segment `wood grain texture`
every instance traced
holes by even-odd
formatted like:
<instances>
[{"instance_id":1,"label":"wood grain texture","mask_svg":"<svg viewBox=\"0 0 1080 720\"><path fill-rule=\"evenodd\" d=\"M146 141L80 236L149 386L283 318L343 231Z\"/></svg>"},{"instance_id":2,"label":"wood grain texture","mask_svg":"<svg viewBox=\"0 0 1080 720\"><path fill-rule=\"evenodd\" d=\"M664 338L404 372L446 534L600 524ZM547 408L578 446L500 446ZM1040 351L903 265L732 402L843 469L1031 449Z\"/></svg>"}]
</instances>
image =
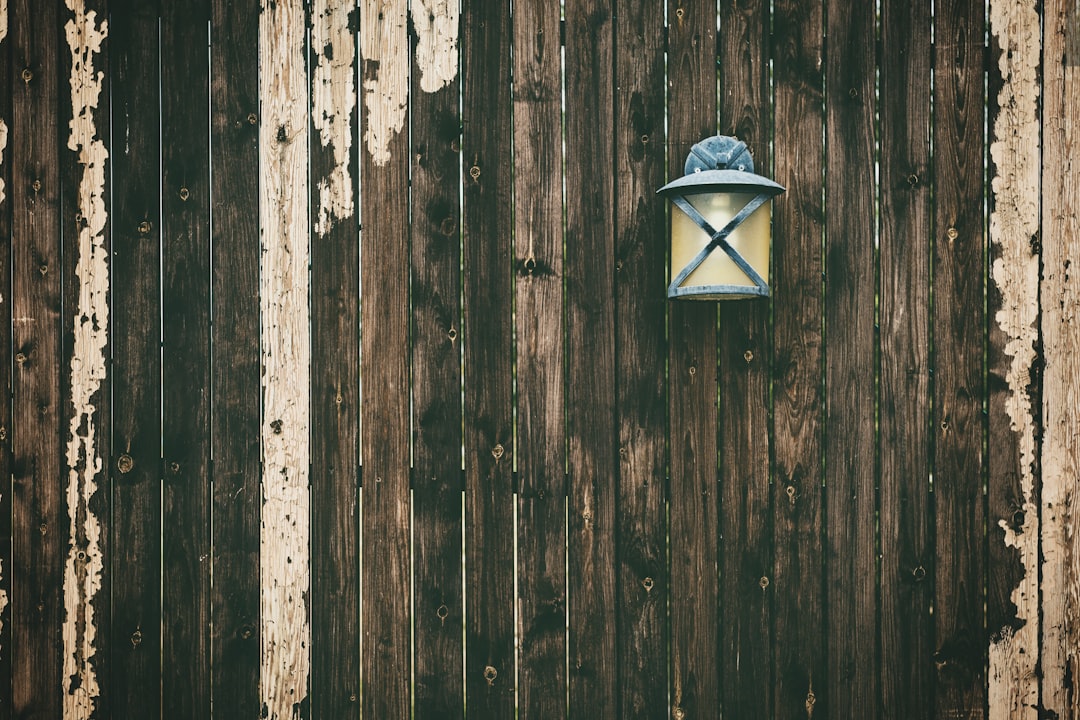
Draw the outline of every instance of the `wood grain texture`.
<instances>
[{"instance_id":1,"label":"wood grain texture","mask_svg":"<svg viewBox=\"0 0 1080 720\"><path fill-rule=\"evenodd\" d=\"M713 717L720 702L718 539L717 410L716 306L712 303L670 303L669 307L668 390L670 432L669 527L671 668L670 715L677 720ZM669 180L681 175L683 159L697 141L716 134L715 5L697 0L676 0L668 3L668 132Z\"/></svg>"},{"instance_id":2,"label":"wood grain texture","mask_svg":"<svg viewBox=\"0 0 1080 720\"><path fill-rule=\"evenodd\" d=\"M621 8L615 23L615 154L614 158L615 262L616 421L618 436L618 477L616 518L616 573L618 718L661 718L667 716L667 687L657 679L666 677L668 633L666 611L669 590L667 562L666 463L667 416L664 363L667 304L665 300L666 207L654 193L665 181L663 37L663 2L642 2Z\"/></svg>"},{"instance_id":3,"label":"wood grain texture","mask_svg":"<svg viewBox=\"0 0 1080 720\"><path fill-rule=\"evenodd\" d=\"M568 161L565 168L566 198L566 356L568 379L566 402L568 469L567 529L569 700L569 716L614 717L617 709L615 653L615 487L617 480L615 409L615 359L613 245L614 188L612 147L613 58L613 4L605 0L573 0L566 5L565 139Z\"/></svg>"},{"instance_id":4,"label":"wood grain texture","mask_svg":"<svg viewBox=\"0 0 1080 720\"><path fill-rule=\"evenodd\" d=\"M774 572L775 692L774 711L777 718L806 720L828 714L827 706L824 647L825 587L823 583L823 396L823 206L823 3L785 0L775 3L773 23L775 157L773 178L788 190L774 201L773 338Z\"/></svg>"},{"instance_id":5,"label":"wood grain texture","mask_svg":"<svg viewBox=\"0 0 1080 720\"><path fill-rule=\"evenodd\" d=\"M0 714L11 715L12 685L12 633L10 600L13 563L12 546L12 374L9 370L0 380ZM7 0L0 0L0 238L11 238L12 203L10 195L12 172L9 149L12 100L11 44L7 39L9 23L9 10ZM11 287L13 248L11 240L0 243L0 355L0 368L11 369L13 360L12 337L12 298Z\"/></svg>"},{"instance_id":6,"label":"wood grain texture","mask_svg":"<svg viewBox=\"0 0 1080 720\"><path fill-rule=\"evenodd\" d=\"M58 2L39 3L18 1L9 3L10 80L13 96L7 156L12 166L10 198L12 204L11 295L13 370L12 379L12 576L19 578L11 590L12 715L16 717L62 717L61 662L62 589L64 560L65 506L62 491L61 400L61 331L60 158L59 95L61 26Z\"/></svg>"},{"instance_id":7,"label":"wood grain texture","mask_svg":"<svg viewBox=\"0 0 1080 720\"><path fill-rule=\"evenodd\" d=\"M826 682L827 712L832 718L879 714L878 702L880 670L877 629L877 549L875 533L875 366L874 147L874 48L875 20L872 6L858 0L827 0L826 7L826 133L825 333L826 337L825 441L826 565L827 613Z\"/></svg>"},{"instance_id":8,"label":"wood grain texture","mask_svg":"<svg viewBox=\"0 0 1080 720\"><path fill-rule=\"evenodd\" d=\"M207 3L162 2L161 33L162 389L163 419L162 552L162 649L163 653L162 704L165 717L206 717L210 711L210 502L210 265L209 104L208 29L209 7Z\"/></svg>"},{"instance_id":9,"label":"wood grain texture","mask_svg":"<svg viewBox=\"0 0 1080 720\"><path fill-rule=\"evenodd\" d=\"M772 687L772 607L773 601L772 492L770 486L769 381L771 372L770 304L767 298L749 301L719 303L718 357L720 476L721 589L720 594L722 705L726 714L742 718L774 718ZM721 4L719 37L720 131L746 143L753 157L756 172L771 178L769 144L771 116L769 78L769 3L757 1Z\"/></svg>"},{"instance_id":10,"label":"wood grain texture","mask_svg":"<svg viewBox=\"0 0 1080 720\"><path fill-rule=\"evenodd\" d=\"M944 2L936 5L937 40L934 89L935 187L933 297L934 374L933 389L935 552L937 559L933 613L936 629L934 655L937 716L983 718L986 705L987 645L983 628L984 616L986 500L984 494L983 348L985 321L983 314L984 274L975 270L985 267L984 212L977 202L984 189L983 72L985 16L981 2ZM894 433L884 433L892 446L902 437Z\"/></svg>"},{"instance_id":11,"label":"wood grain texture","mask_svg":"<svg viewBox=\"0 0 1080 720\"><path fill-rule=\"evenodd\" d=\"M405 0L367 0L361 5L360 70L365 96L361 117L361 131L367 139L360 152L362 201L361 264L361 448L363 468L362 521L362 709L364 717L407 717L411 701L411 664L410 553L409 320L408 134L394 130L390 117L408 94L410 61Z\"/></svg>"},{"instance_id":12,"label":"wood grain texture","mask_svg":"<svg viewBox=\"0 0 1080 720\"><path fill-rule=\"evenodd\" d=\"M461 186L459 170L461 129L458 107L457 9L442 3L412 10L418 38L411 83L412 158L412 368L414 435L413 467L414 661L416 714L421 717L460 718L464 715L463 661L462 523L461 272L460 200ZM446 86L432 78L447 79Z\"/></svg>"},{"instance_id":13,"label":"wood grain texture","mask_svg":"<svg viewBox=\"0 0 1080 720\"><path fill-rule=\"evenodd\" d=\"M560 9L553 3L526 3L514 9L514 149L516 317L517 428L516 441L518 536L518 696L522 718L558 718L566 715L566 491L563 296L563 239Z\"/></svg>"},{"instance_id":14,"label":"wood grain texture","mask_svg":"<svg viewBox=\"0 0 1080 720\"><path fill-rule=\"evenodd\" d=\"M1040 36L1039 17L1033 2L994 2L989 5L989 26L992 43L997 44L990 73L994 113L990 115L990 285L988 289L989 346L988 351L989 393L988 485L990 538L989 563L1003 571L991 573L988 609L989 637L989 718L1037 718L1039 711L1039 595L1038 578L1040 521L1037 491L1040 384L1038 370L1039 261L1037 247L1040 220L1038 190L1041 156L1037 107L1037 71Z\"/></svg>"},{"instance_id":15,"label":"wood grain texture","mask_svg":"<svg viewBox=\"0 0 1080 720\"><path fill-rule=\"evenodd\" d=\"M161 389L160 326L158 303L160 289L159 114L156 107L143 106L142 98L157 92L157 65L159 50L157 3L112 2L110 70L113 135L127 140L111 150L113 204L111 212L113 293L111 315L113 354L112 381L112 507L109 547L125 549L125 562L112 562L112 632L108 651L112 664L111 711L119 717L160 717L161 636L160 487Z\"/></svg>"},{"instance_id":16,"label":"wood grain texture","mask_svg":"<svg viewBox=\"0 0 1080 720\"><path fill-rule=\"evenodd\" d=\"M511 40L510 7L506 0L474 1L464 3L462 11L463 233L464 422L466 547L466 649L465 686L468 717L506 717L514 712L515 690L513 563L514 526L512 392L512 231L511 194L513 186L512 159L508 152L512 141L512 109L510 105Z\"/></svg>"},{"instance_id":17,"label":"wood grain texture","mask_svg":"<svg viewBox=\"0 0 1080 720\"><path fill-rule=\"evenodd\" d=\"M260 657L259 560L260 516L260 370L258 156L259 120L258 85L258 2L211 0L211 96L212 206L212 287L214 307L212 374L213 393L212 410L214 474L213 496L212 701L217 717L256 717L260 711L259 678Z\"/></svg>"},{"instance_id":18,"label":"wood grain texture","mask_svg":"<svg viewBox=\"0 0 1080 720\"><path fill-rule=\"evenodd\" d=\"M357 177L358 161L353 138L358 117L355 77L357 52L354 29L350 29L352 5L321 0L311 5L310 178L311 208L311 453L311 602L311 718L346 718L358 714L360 694L359 459L359 258Z\"/></svg>"},{"instance_id":19,"label":"wood grain texture","mask_svg":"<svg viewBox=\"0 0 1080 720\"><path fill-rule=\"evenodd\" d=\"M1080 245L1080 187L1074 153L1080 150L1080 10L1075 3L1054 0L1043 5L1043 53L1042 132L1044 147L1042 170L1042 246L1041 326L1044 345L1042 475L1042 601L1044 686L1043 711L1064 718L1080 718L1080 695L1071 679L1080 676L1080 661L1074 651L1080 641L1080 552L1075 534L1080 521L1076 487L1080 472L1080 421L1076 410L1080 403L1080 290L1074 265ZM1059 677L1064 683L1060 688L1048 685Z\"/></svg>"},{"instance_id":20,"label":"wood grain texture","mask_svg":"<svg viewBox=\"0 0 1080 720\"><path fill-rule=\"evenodd\" d=\"M65 718L90 718L100 703L108 708L107 675L108 599L102 591L108 584L106 530L109 521L108 460L111 396L107 361L110 326L109 310L111 287L108 234L107 181L109 122L108 86L105 80L108 28L106 4L67 0L67 18L63 25L68 86L61 103L68 131L61 157L64 315L71 313L65 321L64 434L66 468L67 544L64 572L63 681Z\"/></svg>"},{"instance_id":21,"label":"wood grain texture","mask_svg":"<svg viewBox=\"0 0 1080 720\"><path fill-rule=\"evenodd\" d=\"M882 7L880 211L880 415L881 651L884 658L881 682L883 716L894 718L933 718L933 655L934 629L931 612L935 574L931 506L931 280L931 170L939 166L931 156L930 133L931 16L929 4L886 1ZM947 351L940 355L948 365L952 358Z\"/></svg>"}]
</instances>

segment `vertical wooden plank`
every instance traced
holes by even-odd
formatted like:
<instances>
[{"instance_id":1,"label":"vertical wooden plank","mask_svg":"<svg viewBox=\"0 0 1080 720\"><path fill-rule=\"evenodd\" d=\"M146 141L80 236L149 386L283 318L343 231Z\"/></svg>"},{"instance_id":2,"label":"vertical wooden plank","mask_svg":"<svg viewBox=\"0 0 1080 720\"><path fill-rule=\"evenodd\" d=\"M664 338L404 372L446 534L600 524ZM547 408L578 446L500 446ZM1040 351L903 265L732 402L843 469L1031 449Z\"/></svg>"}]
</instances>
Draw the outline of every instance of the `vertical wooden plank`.
<instances>
[{"instance_id":1,"label":"vertical wooden plank","mask_svg":"<svg viewBox=\"0 0 1080 720\"><path fill-rule=\"evenodd\" d=\"M11 43L7 41L9 22L8 0L0 0L0 367L3 377L0 381L0 715L9 718L12 714L12 634L10 600L11 596L12 548L12 465L11 440L13 357L12 342L12 270L13 246L11 233L12 205L10 196L12 175L9 148L9 135L12 105Z\"/></svg>"},{"instance_id":2,"label":"vertical wooden plank","mask_svg":"<svg viewBox=\"0 0 1080 720\"><path fill-rule=\"evenodd\" d=\"M566 493L563 310L563 242L560 6L556 3L520 3L514 8L514 146L516 326L518 529L518 700L521 718L558 718L566 716Z\"/></svg>"},{"instance_id":3,"label":"vertical wooden plank","mask_svg":"<svg viewBox=\"0 0 1080 720\"><path fill-rule=\"evenodd\" d=\"M362 537L362 708L364 717L407 717L411 701L410 593L409 378L408 132L405 128L410 64L405 0L366 0L361 5L360 53L363 88L361 170L362 206L361 263L362 308L361 313L361 444L363 468Z\"/></svg>"},{"instance_id":4,"label":"vertical wooden plank","mask_svg":"<svg viewBox=\"0 0 1080 720\"><path fill-rule=\"evenodd\" d=\"M671 694L672 718L686 720L715 716L720 702L719 650L718 608L719 599L718 564L717 409L716 306L712 303L674 302L669 305L669 408L670 436L669 536L670 572ZM683 161L693 144L716 133L716 3L702 0L675 0L668 3L668 178L681 177Z\"/></svg>"},{"instance_id":5,"label":"vertical wooden plank","mask_svg":"<svg viewBox=\"0 0 1080 720\"><path fill-rule=\"evenodd\" d=\"M886 718L933 718L933 622L931 611L935 575L931 509L930 366L931 194L930 110L931 20L929 3L884 0L881 19L880 120L880 447L881 620L882 686L882 712ZM938 478L946 483L973 480L978 489L980 477L977 463L964 477ZM948 339L943 339L945 364L952 361ZM942 26L943 37L954 38L955 29ZM978 231L979 203L971 199ZM954 311L950 303L938 307L944 314ZM968 269L977 278L982 266ZM973 400L978 403L980 392L975 386ZM976 336L975 350L982 347Z\"/></svg>"},{"instance_id":6,"label":"vertical wooden plank","mask_svg":"<svg viewBox=\"0 0 1080 720\"><path fill-rule=\"evenodd\" d=\"M61 283L59 143L60 3L13 0L9 6L10 70L13 93L10 138L12 225L12 346L13 354L12 403L12 576L20 578L11 591L12 704L14 716L62 717L61 658L64 510L61 463ZM41 267L54 269L42 274Z\"/></svg>"},{"instance_id":7,"label":"vertical wooden plank","mask_svg":"<svg viewBox=\"0 0 1080 720\"><path fill-rule=\"evenodd\" d=\"M720 594L722 706L726 715L742 718L773 718L772 645L773 556L771 518L769 403L770 348L769 343L770 302L764 299L719 303L718 356L720 477L721 587ZM771 122L769 68L770 3L759 0L720 3L718 69L720 92L720 133L737 137L748 145L757 173L770 177Z\"/></svg>"},{"instance_id":8,"label":"vertical wooden plank","mask_svg":"<svg viewBox=\"0 0 1080 720\"><path fill-rule=\"evenodd\" d=\"M670 590L667 571L666 452L665 329L667 312L665 266L666 204L654 194L665 179L664 106L664 2L631 3L620 9L615 25L615 141L613 205L615 212L615 320L618 459L616 530L616 575L618 718L659 718L667 716L667 601Z\"/></svg>"},{"instance_id":9,"label":"vertical wooden plank","mask_svg":"<svg viewBox=\"0 0 1080 720\"><path fill-rule=\"evenodd\" d=\"M209 7L206 3L162 2L161 34L162 234L162 395L163 410L162 577L163 658L162 705L166 717L208 716L210 711L209 672L210 513L209 436L210 364L209 169L207 28Z\"/></svg>"},{"instance_id":10,"label":"vertical wooden plank","mask_svg":"<svg viewBox=\"0 0 1080 720\"><path fill-rule=\"evenodd\" d=\"M823 582L822 400L823 362L822 330L823 222L823 3L804 0L778 0L774 6L773 35L775 180L788 190L774 202L773 335L773 448L775 467L774 490L774 636L785 640L774 644L775 717L790 720L827 716L824 637L825 589Z\"/></svg>"},{"instance_id":11,"label":"vertical wooden plank","mask_svg":"<svg viewBox=\"0 0 1080 720\"><path fill-rule=\"evenodd\" d=\"M508 2L469 0L462 8L463 215L463 300L464 354L466 569L466 705L469 717L509 717L514 713L515 695L513 562L514 526L512 419L512 228L511 195L513 187L511 147L510 42L512 36Z\"/></svg>"},{"instance_id":12,"label":"vertical wooden plank","mask_svg":"<svg viewBox=\"0 0 1080 720\"><path fill-rule=\"evenodd\" d=\"M110 76L113 137L125 140L111 148L113 206L110 221L112 232L112 386L113 390L112 519L109 547L123 549L123 561L111 561L113 623L109 651L112 664L110 704L115 717L159 717L161 665L160 512L161 371L159 306L160 290L159 114L157 105L146 101L158 93L158 2L113 0L110 27Z\"/></svg>"},{"instance_id":13,"label":"vertical wooden plank","mask_svg":"<svg viewBox=\"0 0 1080 720\"><path fill-rule=\"evenodd\" d=\"M933 616L937 628L935 647L937 717L985 718L987 646L983 629L986 545L984 479L983 363L985 318L982 313L984 290L984 176L983 85L985 16L982 3L946 1L936 4L935 35L938 44L934 85L935 188L933 318L934 353L934 500L936 529ZM901 437L883 427L883 437Z\"/></svg>"},{"instance_id":14,"label":"vertical wooden plank","mask_svg":"<svg viewBox=\"0 0 1080 720\"><path fill-rule=\"evenodd\" d=\"M420 717L461 718L464 712L463 664L462 521L461 421L460 216L459 203L461 188L459 173L461 125L458 111L459 85L457 81L459 8L456 0L420 3L411 11L417 39L411 86L412 149L412 361L414 436L414 670L416 682L415 713Z\"/></svg>"},{"instance_id":15,"label":"vertical wooden plank","mask_svg":"<svg viewBox=\"0 0 1080 720\"><path fill-rule=\"evenodd\" d=\"M110 608L102 586L108 582L105 560L109 515L108 459L110 422L107 353L109 337L110 264L107 237L106 176L109 109L107 87L103 87L107 62L108 8L102 4L68 0L63 30L68 50L69 98L61 103L67 115L66 152L61 155L63 268L40 267L42 273L62 271L64 280L65 347L64 434L66 468L67 542L64 576L63 681L65 718L90 718L97 708L107 712L108 701L102 692L106 679Z\"/></svg>"},{"instance_id":16,"label":"vertical wooden plank","mask_svg":"<svg viewBox=\"0 0 1080 720\"><path fill-rule=\"evenodd\" d=\"M1038 365L1039 260L1038 255L1040 158L1037 69L1039 64L1040 21L1035 2L1027 0L993 0L989 6L989 25L992 41L998 49L990 75L990 88L998 88L991 98L991 146L990 285L987 292L989 329L988 367L989 395L988 488L990 539L988 564L996 569L990 576L988 604L989 654L989 718L1030 720L1039 716L1039 545L1040 523L1036 484L1039 414L1032 408L1039 391Z\"/></svg>"},{"instance_id":17,"label":"vertical wooden plank","mask_svg":"<svg viewBox=\"0 0 1080 720\"><path fill-rule=\"evenodd\" d=\"M828 712L833 718L877 714L878 708L877 578L875 524L875 322L874 211L875 15L873 5L857 0L828 0L826 7L826 161L825 310L826 359L825 426L827 642L826 657Z\"/></svg>"},{"instance_id":18,"label":"vertical wooden plank","mask_svg":"<svg viewBox=\"0 0 1080 720\"><path fill-rule=\"evenodd\" d=\"M260 248L258 197L259 179L258 0L235 2L212 0L211 31L211 140L212 162L212 287L214 306L212 373L213 398L212 409L214 476L213 496L212 689L213 708L217 717L256 717L260 711L259 676L260 663L259 554L260 524L260 310L259 287Z\"/></svg>"},{"instance_id":19,"label":"vertical wooden plank","mask_svg":"<svg viewBox=\"0 0 1080 720\"><path fill-rule=\"evenodd\" d=\"M263 7L259 26L260 72L259 98L263 109L260 121L260 229L263 252L260 265L260 298L263 414L261 426L263 461L260 548L261 690L262 716L275 720L307 715L311 643L308 597L311 590L309 545L310 509L309 466L311 459L311 319L308 308L309 296L310 229L308 222L309 121L305 3L301 0L272 2ZM326 216L319 214L315 222L324 222Z\"/></svg>"},{"instance_id":20,"label":"vertical wooden plank","mask_svg":"<svg viewBox=\"0 0 1080 720\"><path fill-rule=\"evenodd\" d=\"M1042 477L1042 558L1043 664L1046 674L1042 704L1045 712L1064 718L1080 718L1080 695L1074 681L1080 674L1080 662L1075 651L1080 639L1080 560L1075 532L1080 521L1076 485L1080 475L1080 422L1076 410L1080 403L1080 326L1077 322L1080 299L1077 270L1072 268L1080 242L1080 187L1074 153L1080 150L1080 9L1074 1L1050 0L1043 5L1043 49L1042 134L1045 145L1042 168L1043 279L1041 287L1042 309L1041 328L1044 343ZM1060 677L1063 685L1051 687L1048 683Z\"/></svg>"},{"instance_id":21,"label":"vertical wooden plank","mask_svg":"<svg viewBox=\"0 0 1080 720\"><path fill-rule=\"evenodd\" d=\"M566 163L566 348L568 383L566 400L568 471L568 512L569 714L573 716L615 717L616 709L615 584L614 563L616 459L615 398L613 243L614 197L613 125L613 4L608 0L572 0L566 4L565 89L566 156L574 160Z\"/></svg>"},{"instance_id":22,"label":"vertical wooden plank","mask_svg":"<svg viewBox=\"0 0 1080 720\"><path fill-rule=\"evenodd\" d=\"M311 716L317 718L346 718L358 714L360 696L358 419L359 415L359 254L356 187L357 159L352 140L357 116L355 78L356 63L355 4L320 0L311 5L311 103L310 179L312 229L311 244L311 614Z\"/></svg>"}]
</instances>

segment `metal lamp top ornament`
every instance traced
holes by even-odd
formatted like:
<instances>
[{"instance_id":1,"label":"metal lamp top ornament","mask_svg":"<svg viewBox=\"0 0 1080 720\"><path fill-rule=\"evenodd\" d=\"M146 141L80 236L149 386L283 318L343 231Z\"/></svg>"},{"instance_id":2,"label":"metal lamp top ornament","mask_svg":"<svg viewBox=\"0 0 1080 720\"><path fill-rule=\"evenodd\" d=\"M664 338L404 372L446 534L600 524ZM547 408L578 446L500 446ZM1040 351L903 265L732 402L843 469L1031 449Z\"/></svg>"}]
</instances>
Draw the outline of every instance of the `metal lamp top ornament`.
<instances>
[{"instance_id":1,"label":"metal lamp top ornament","mask_svg":"<svg viewBox=\"0 0 1080 720\"><path fill-rule=\"evenodd\" d=\"M710 300L769 297L769 259L771 240L771 199L785 190L781 185L754 173L753 160L745 143L729 136L715 136L696 143L686 159L684 176L669 183L656 192L669 199L681 212L671 212L671 276L668 298Z\"/></svg>"}]
</instances>

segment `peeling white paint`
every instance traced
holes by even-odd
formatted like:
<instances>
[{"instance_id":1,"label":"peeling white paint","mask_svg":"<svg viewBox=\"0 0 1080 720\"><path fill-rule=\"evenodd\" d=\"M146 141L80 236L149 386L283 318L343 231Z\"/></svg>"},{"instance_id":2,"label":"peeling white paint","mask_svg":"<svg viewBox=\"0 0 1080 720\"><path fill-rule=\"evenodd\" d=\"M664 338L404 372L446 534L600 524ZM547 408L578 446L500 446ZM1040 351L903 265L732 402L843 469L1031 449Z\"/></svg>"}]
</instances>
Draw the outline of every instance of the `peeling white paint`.
<instances>
[{"instance_id":1,"label":"peeling white paint","mask_svg":"<svg viewBox=\"0 0 1080 720\"><path fill-rule=\"evenodd\" d=\"M1021 456L1020 478L1023 525L1017 533L1002 520L1006 546L1017 548L1025 575L1010 596L1017 609L1018 628L990 628L992 636L989 652L989 717L993 720L1036 720L1039 691L1036 670L1039 658L1039 589L1038 585L1039 515L1034 496L1035 421L1028 387L1036 354L1038 311L1039 260L1030 243L1039 230L1040 131L1037 110L1040 39L1040 19L1033 0L991 0L990 26L1002 49L999 65L1004 81L998 97L999 111L994 119L991 152L997 174L991 181L996 204L990 220L991 237L1000 253L990 273L1002 296L1002 306L994 318L1008 339L1004 351L1012 359L1006 377L1011 393L1006 405L1012 428L1017 434Z\"/></svg>"},{"instance_id":2,"label":"peeling white paint","mask_svg":"<svg viewBox=\"0 0 1080 720\"><path fill-rule=\"evenodd\" d=\"M406 119L409 84L409 44L407 26L407 0L362 0L361 5L360 47L362 59L361 69L363 80L365 115L364 141L368 152L376 165L385 166L390 160L389 144L393 136L401 132Z\"/></svg>"},{"instance_id":3,"label":"peeling white paint","mask_svg":"<svg viewBox=\"0 0 1080 720\"><path fill-rule=\"evenodd\" d=\"M0 43L6 38L8 31L8 0L0 0Z\"/></svg>"},{"instance_id":4,"label":"peeling white paint","mask_svg":"<svg viewBox=\"0 0 1080 720\"><path fill-rule=\"evenodd\" d=\"M311 632L308 611L310 585L309 540L310 315L308 309L309 284L308 169L308 89L305 52L305 12L303 0L263 0L260 21L260 167L261 277L260 284L262 383L264 415L262 425L263 466L260 547L261 603L261 683L262 717L274 720L298 717L309 691Z\"/></svg>"},{"instance_id":5,"label":"peeling white paint","mask_svg":"<svg viewBox=\"0 0 1080 720\"><path fill-rule=\"evenodd\" d=\"M68 478L66 497L69 516L69 548L64 570L63 686L64 720L90 718L100 689L92 660L95 654L96 628L93 602L101 586L103 565L99 520L90 509L90 499L98 490L98 480L103 464L98 443L95 398L106 375L105 350L108 332L109 268L104 233L107 216L104 197L107 151L103 140L98 136L93 114L99 103L103 73L93 65L107 35L107 23L85 8L85 0L65 0L74 17L66 23L65 32L72 60L70 82L72 117L67 147L77 154L81 173L77 198L80 219L76 244L76 275L79 287L74 316L70 387L72 404L66 455Z\"/></svg>"},{"instance_id":6,"label":"peeling white paint","mask_svg":"<svg viewBox=\"0 0 1080 720\"><path fill-rule=\"evenodd\" d=\"M420 87L424 92L433 93L448 85L456 78L458 71L458 43L459 9L457 0L414 0L410 11L413 25L417 35L416 63L420 73Z\"/></svg>"},{"instance_id":7,"label":"peeling white paint","mask_svg":"<svg viewBox=\"0 0 1080 720\"><path fill-rule=\"evenodd\" d=\"M348 23L352 5L328 0L316 0L313 7L312 46L318 60L313 72L312 91L312 122L319 135L321 145L332 150L334 166L329 175L319 180L319 203L316 209L315 232L319 235L325 235L335 222L354 216L353 184L349 168L349 158L352 145L352 116L355 105L354 79L356 44Z\"/></svg>"}]
</instances>

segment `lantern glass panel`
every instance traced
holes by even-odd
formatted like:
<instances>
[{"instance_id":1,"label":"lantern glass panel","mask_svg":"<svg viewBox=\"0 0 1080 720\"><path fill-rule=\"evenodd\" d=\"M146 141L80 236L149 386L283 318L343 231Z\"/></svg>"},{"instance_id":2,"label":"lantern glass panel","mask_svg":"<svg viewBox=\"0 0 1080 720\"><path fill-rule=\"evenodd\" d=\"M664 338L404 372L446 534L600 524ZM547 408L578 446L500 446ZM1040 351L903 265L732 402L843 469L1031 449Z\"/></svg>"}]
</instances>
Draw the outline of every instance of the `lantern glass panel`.
<instances>
[{"instance_id":1,"label":"lantern glass panel","mask_svg":"<svg viewBox=\"0 0 1080 720\"><path fill-rule=\"evenodd\" d=\"M770 203L766 202L756 210L727 237L727 242L764 278L768 278L771 231ZM711 238L688 215L677 208L671 210L672 232L671 280L711 242ZM718 247L683 281L681 287L719 285L755 287L754 282L734 262L724 250ZM757 196L756 192L743 193L711 192L684 196L687 201L704 217L715 230L720 230L746 205ZM735 293L726 293L718 297L736 298L744 296Z\"/></svg>"}]
</instances>

